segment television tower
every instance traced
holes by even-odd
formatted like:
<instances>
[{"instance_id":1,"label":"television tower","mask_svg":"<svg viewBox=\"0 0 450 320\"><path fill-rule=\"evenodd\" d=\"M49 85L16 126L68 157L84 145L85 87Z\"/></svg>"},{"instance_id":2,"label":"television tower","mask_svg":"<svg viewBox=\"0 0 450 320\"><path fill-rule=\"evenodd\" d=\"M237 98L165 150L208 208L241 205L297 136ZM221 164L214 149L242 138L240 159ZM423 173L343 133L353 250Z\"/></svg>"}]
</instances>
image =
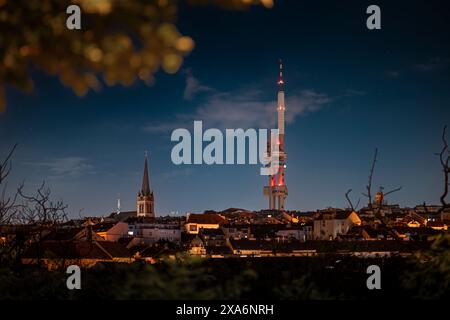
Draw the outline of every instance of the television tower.
<instances>
[{"instance_id":1,"label":"television tower","mask_svg":"<svg viewBox=\"0 0 450 320\"><path fill-rule=\"evenodd\" d=\"M285 183L285 174L287 154L285 152L285 143L284 139L285 133L284 127L285 123L285 99L284 92L283 69L282 63L280 59L279 72L277 104L278 124L278 139L276 140L279 148L277 154L272 154L273 152L271 146L271 139L269 136L267 153L270 158L278 154L279 168L277 173L273 175L269 175L269 185L264 187L263 190L264 195L269 198L269 210L285 210L285 200L288 194L287 187Z\"/></svg>"}]
</instances>

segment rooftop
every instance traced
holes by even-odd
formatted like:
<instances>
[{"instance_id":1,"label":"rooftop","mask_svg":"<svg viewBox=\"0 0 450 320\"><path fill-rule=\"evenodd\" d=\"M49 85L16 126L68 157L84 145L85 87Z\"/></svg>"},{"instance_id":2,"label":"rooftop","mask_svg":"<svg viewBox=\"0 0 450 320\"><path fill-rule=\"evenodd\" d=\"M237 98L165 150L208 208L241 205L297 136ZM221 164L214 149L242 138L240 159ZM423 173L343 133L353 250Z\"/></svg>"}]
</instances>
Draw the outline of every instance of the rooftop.
<instances>
[{"instance_id":1,"label":"rooftop","mask_svg":"<svg viewBox=\"0 0 450 320\"><path fill-rule=\"evenodd\" d=\"M225 218L218 214L211 213L209 214L189 214L186 224L187 223L208 224L222 224L226 222Z\"/></svg>"}]
</instances>

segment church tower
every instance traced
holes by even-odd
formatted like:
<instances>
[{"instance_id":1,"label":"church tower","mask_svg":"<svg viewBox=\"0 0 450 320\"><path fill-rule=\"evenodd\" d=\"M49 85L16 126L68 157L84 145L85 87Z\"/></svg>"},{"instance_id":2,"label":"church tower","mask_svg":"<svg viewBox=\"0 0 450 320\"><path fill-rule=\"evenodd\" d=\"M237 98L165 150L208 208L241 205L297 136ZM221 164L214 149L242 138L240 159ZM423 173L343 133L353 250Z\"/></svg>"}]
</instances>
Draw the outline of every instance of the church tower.
<instances>
[{"instance_id":1,"label":"church tower","mask_svg":"<svg viewBox=\"0 0 450 320\"><path fill-rule=\"evenodd\" d=\"M144 169L142 184L141 190L139 192L137 198L137 217L155 217L154 208L154 197L153 192L150 188L150 184L148 170L147 157L147 152L145 152Z\"/></svg>"}]
</instances>

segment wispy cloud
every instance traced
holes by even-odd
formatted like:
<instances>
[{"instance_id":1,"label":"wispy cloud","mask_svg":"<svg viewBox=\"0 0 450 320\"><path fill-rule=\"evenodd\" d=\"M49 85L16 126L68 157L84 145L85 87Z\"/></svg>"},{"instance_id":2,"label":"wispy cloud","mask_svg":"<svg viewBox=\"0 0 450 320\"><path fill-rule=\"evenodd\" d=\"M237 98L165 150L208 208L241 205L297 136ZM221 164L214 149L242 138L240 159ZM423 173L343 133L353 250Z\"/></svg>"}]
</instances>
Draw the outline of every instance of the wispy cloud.
<instances>
[{"instance_id":1,"label":"wispy cloud","mask_svg":"<svg viewBox=\"0 0 450 320\"><path fill-rule=\"evenodd\" d=\"M162 173L156 177L163 179L161 180L164 180L180 177L188 177L192 175L193 175L194 171L195 170L190 167L187 167L187 168L175 170L170 170L172 171Z\"/></svg>"},{"instance_id":2,"label":"wispy cloud","mask_svg":"<svg viewBox=\"0 0 450 320\"><path fill-rule=\"evenodd\" d=\"M366 95L366 91L353 89L347 89L341 94L337 96L340 98L349 98L357 96L362 96Z\"/></svg>"},{"instance_id":3,"label":"wispy cloud","mask_svg":"<svg viewBox=\"0 0 450 320\"><path fill-rule=\"evenodd\" d=\"M203 92L209 92L214 91L211 87L201 84L199 80L192 75L192 71L189 69L185 71L186 75L186 85L183 94L183 98L186 100L192 100L196 94Z\"/></svg>"},{"instance_id":4,"label":"wispy cloud","mask_svg":"<svg viewBox=\"0 0 450 320\"><path fill-rule=\"evenodd\" d=\"M262 98L262 93L254 90L237 92L223 93L216 92L208 97L205 102L196 109L193 113L187 114L178 114L173 121L162 123L150 123L142 129L148 132L157 133L166 132L181 127L185 127L187 123L197 120L202 120L207 127L228 128L272 128L275 124L276 114L276 100L264 101ZM314 90L305 90L296 94L288 96L286 100L286 114L285 118L287 123L293 123L299 116L318 111L332 100L327 94L319 93Z\"/></svg>"},{"instance_id":5,"label":"wispy cloud","mask_svg":"<svg viewBox=\"0 0 450 320\"><path fill-rule=\"evenodd\" d=\"M423 63L417 64L415 65L415 69L420 71L427 72L433 71L436 70L441 70L449 66L450 62L450 60L446 58L436 57L432 57L434 58L431 58L427 61Z\"/></svg>"},{"instance_id":6,"label":"wispy cloud","mask_svg":"<svg viewBox=\"0 0 450 320\"><path fill-rule=\"evenodd\" d=\"M401 76L399 75L401 75L399 71L395 70L386 70L385 73L388 77L393 78L397 78Z\"/></svg>"},{"instance_id":7,"label":"wispy cloud","mask_svg":"<svg viewBox=\"0 0 450 320\"><path fill-rule=\"evenodd\" d=\"M276 118L276 101L260 101L258 93L252 92L248 94L243 93L239 94L219 94L215 95L202 106L198 108L192 117L195 119L203 120L208 126L217 127L228 127L233 128L240 127L244 128L253 127L261 127L263 128L272 127ZM330 98L327 95L318 93L312 90L306 90L297 95L289 96L286 101L286 123L293 123L297 117L306 113L318 111L326 104L330 102Z\"/></svg>"},{"instance_id":8,"label":"wispy cloud","mask_svg":"<svg viewBox=\"0 0 450 320\"><path fill-rule=\"evenodd\" d=\"M39 162L27 163L27 164L39 167L41 169L48 170L49 176L58 177L66 176L75 177L94 172L94 167L89 163L87 159L82 157L73 156L71 157L56 158L45 161Z\"/></svg>"},{"instance_id":9,"label":"wispy cloud","mask_svg":"<svg viewBox=\"0 0 450 320\"><path fill-rule=\"evenodd\" d=\"M146 125L141 129L144 131L150 133L166 133L175 129L179 127L180 127L180 121L169 121L167 122L153 122Z\"/></svg>"}]
</instances>

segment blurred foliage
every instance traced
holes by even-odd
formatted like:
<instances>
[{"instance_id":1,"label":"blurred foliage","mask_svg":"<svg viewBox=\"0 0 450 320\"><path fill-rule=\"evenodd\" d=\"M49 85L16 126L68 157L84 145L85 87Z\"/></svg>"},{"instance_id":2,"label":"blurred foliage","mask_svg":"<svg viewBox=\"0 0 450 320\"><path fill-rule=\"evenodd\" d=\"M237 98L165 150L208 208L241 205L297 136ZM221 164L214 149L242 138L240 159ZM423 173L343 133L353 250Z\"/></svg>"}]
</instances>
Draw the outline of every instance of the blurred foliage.
<instances>
[{"instance_id":1,"label":"blurred foliage","mask_svg":"<svg viewBox=\"0 0 450 320\"><path fill-rule=\"evenodd\" d=\"M202 259L183 254L171 255L154 264L148 264L143 261L137 261L132 264L108 263L100 263L93 267L82 271L82 290L67 290L66 285L67 275L64 270L51 271L35 266L17 265L14 255L5 255L0 263L0 300L5 299L149 299L190 299L194 300L213 299L240 299L317 300L324 299L355 300L368 299L375 300L392 299L400 297L412 299L445 299L450 297L450 234L445 234L437 237L430 249L419 253L410 258L396 257L388 257L362 258L330 253L313 257L305 257ZM368 290L366 286L368 275L366 271L369 265L379 265L382 271L381 282L382 290Z\"/></svg>"},{"instance_id":2,"label":"blurred foliage","mask_svg":"<svg viewBox=\"0 0 450 320\"><path fill-rule=\"evenodd\" d=\"M420 277L433 277L435 273L428 274L429 270L416 270L414 265L407 264L405 258L359 258L347 256L330 255L313 257L277 258L222 259L212 260L195 258L185 255L179 255L174 259L165 259L152 265L141 262L130 264L103 263L82 271L82 290L68 290L65 283L67 276L64 270L50 272L37 267L23 266L18 269L0 267L0 299L136 299L140 300L145 299L236 299L243 300L267 299L288 300L347 299L357 300L366 299L383 299L423 297L430 298L439 297L433 293L445 290L438 281L433 281L429 288L429 295L424 295L420 287L406 289L401 277L403 273L418 272ZM367 267L373 264L379 265L382 270L382 290L368 290L366 286L367 274Z\"/></svg>"},{"instance_id":3,"label":"blurred foliage","mask_svg":"<svg viewBox=\"0 0 450 320\"><path fill-rule=\"evenodd\" d=\"M42 70L49 74L58 76L62 84L73 89L77 95L83 96L90 90L99 90L103 84L110 86L117 84L130 85L139 79L150 85L154 80L154 75L160 67L169 74L174 73L179 69L185 56L194 49L194 41L191 37L181 34L176 25L177 9L183 1L167 0L0 0L0 112L6 108L5 85L9 84L28 92L33 90L34 84L30 73L33 67ZM191 5L213 4L223 8L242 9L254 4L261 4L268 8L273 5L272 0L190 0ZM72 4L80 5L81 11L81 30L70 30L66 29L67 7Z\"/></svg>"},{"instance_id":4,"label":"blurred foliage","mask_svg":"<svg viewBox=\"0 0 450 320\"><path fill-rule=\"evenodd\" d=\"M332 295L325 289L322 289L315 283L310 279L310 275L301 275L300 277L296 278L289 284L282 284L274 289L276 297L282 300L326 300L336 298Z\"/></svg>"},{"instance_id":5,"label":"blurred foliage","mask_svg":"<svg viewBox=\"0 0 450 320\"><path fill-rule=\"evenodd\" d=\"M64 271L53 272L44 272L41 270L35 270L28 272L18 272L8 268L0 266L0 287L2 291L0 294L0 300L14 300L18 299L22 300L41 299L70 299L70 290L61 291L61 288L66 287L65 281L66 283L67 276Z\"/></svg>"},{"instance_id":6,"label":"blurred foliage","mask_svg":"<svg viewBox=\"0 0 450 320\"><path fill-rule=\"evenodd\" d=\"M417 253L411 262L411 266L405 274L403 281L404 287L412 294L414 298L425 299L446 299L450 298L450 234L447 233L437 236L430 249L424 252Z\"/></svg>"},{"instance_id":7,"label":"blurred foliage","mask_svg":"<svg viewBox=\"0 0 450 320\"><path fill-rule=\"evenodd\" d=\"M343 300L372 300L395 299L399 297L414 299L444 299L450 297L450 236L448 234L437 237L430 249L419 253L410 258L396 257L386 257L362 258L330 253L311 257L201 259L184 254L171 255L154 264L148 264L143 261L137 261L132 264L108 263L100 263L89 269L82 270L82 290L67 290L66 285L67 275L64 270L48 271L38 266L29 266L18 264L14 254L4 256L0 263L0 299L139 299L177 299L181 300L226 299L246 300L251 299L308 300L336 299ZM366 286L368 275L366 271L369 265L378 265L381 269L381 290L368 290Z\"/></svg>"},{"instance_id":8,"label":"blurred foliage","mask_svg":"<svg viewBox=\"0 0 450 320\"><path fill-rule=\"evenodd\" d=\"M63 270L50 272L36 267L27 267L21 270L14 270L6 267L0 268L0 299L93 299L181 299L236 299L244 297L250 289L249 284L256 279L256 274L251 270L243 270L230 277L225 278L205 264L205 260L184 256L178 256L177 259L166 259L153 265L143 263L123 264L103 264L82 272L82 290L68 290L65 283L67 276Z\"/></svg>"},{"instance_id":9,"label":"blurred foliage","mask_svg":"<svg viewBox=\"0 0 450 320\"><path fill-rule=\"evenodd\" d=\"M124 275L124 284L118 284L116 292L118 293L115 298L122 299L192 299L196 300L213 299L237 299L243 296L243 294L249 290L248 285L248 281L256 277L255 273L250 270L244 270L225 280L219 279L212 269L204 264L204 260L188 257L180 258L179 256L176 260L170 259L165 260L153 266L147 265L138 272L126 272Z\"/></svg>"},{"instance_id":10,"label":"blurred foliage","mask_svg":"<svg viewBox=\"0 0 450 320\"><path fill-rule=\"evenodd\" d=\"M15 250L13 250L12 246L9 246L4 243L0 242L0 266L5 266L12 267L15 260L16 254Z\"/></svg>"},{"instance_id":11,"label":"blurred foliage","mask_svg":"<svg viewBox=\"0 0 450 320\"><path fill-rule=\"evenodd\" d=\"M171 255L154 264L148 264L143 261L137 261L132 264L108 263L99 263L94 267L82 270L82 290L67 290L66 285L67 275L64 270L50 271L36 266L26 266L15 263L15 257L11 256L8 264L6 255L0 264L0 299L150 299L190 299L194 300L213 299L241 299L314 300L329 299L350 300L373 300L394 299L400 297L411 299L447 299L450 295L450 235L438 236L429 250L421 252L410 258L397 257L388 257L362 258L330 253L313 257L304 257L201 259L184 254ZM368 275L366 271L369 265L378 265L381 269L381 290L368 290L366 286Z\"/></svg>"}]
</instances>

